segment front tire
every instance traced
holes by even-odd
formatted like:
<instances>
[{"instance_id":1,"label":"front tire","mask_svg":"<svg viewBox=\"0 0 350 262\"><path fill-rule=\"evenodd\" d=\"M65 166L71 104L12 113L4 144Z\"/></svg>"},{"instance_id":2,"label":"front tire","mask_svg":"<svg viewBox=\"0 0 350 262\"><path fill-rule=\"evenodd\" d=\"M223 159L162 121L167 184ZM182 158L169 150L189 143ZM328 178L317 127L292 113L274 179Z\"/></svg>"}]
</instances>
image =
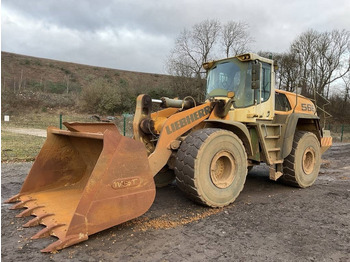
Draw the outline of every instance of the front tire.
<instances>
[{"instance_id":1,"label":"front tire","mask_svg":"<svg viewBox=\"0 0 350 262\"><path fill-rule=\"evenodd\" d=\"M188 135L181 145L178 151L175 166L176 181L179 188L191 199L201 204L213 207L220 207L228 205L234 201L242 190L244 185L247 173L247 157L244 146L241 141L235 134L230 131L212 128L209 128L200 130Z\"/></svg>"},{"instance_id":2,"label":"front tire","mask_svg":"<svg viewBox=\"0 0 350 262\"><path fill-rule=\"evenodd\" d=\"M297 131L294 138L292 151L291 151L290 155L285 158L283 165L283 176L281 177L281 181L286 184L297 187L304 188L311 186L317 178L319 173L321 161L320 144L315 134L310 132L302 131Z\"/></svg>"}]
</instances>

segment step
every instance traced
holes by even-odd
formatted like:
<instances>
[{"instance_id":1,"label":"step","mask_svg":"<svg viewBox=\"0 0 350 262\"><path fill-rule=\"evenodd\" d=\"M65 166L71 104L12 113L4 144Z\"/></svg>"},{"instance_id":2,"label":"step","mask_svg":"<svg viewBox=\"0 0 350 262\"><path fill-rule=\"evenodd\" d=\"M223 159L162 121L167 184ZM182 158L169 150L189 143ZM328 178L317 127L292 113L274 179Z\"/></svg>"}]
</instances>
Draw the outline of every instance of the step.
<instances>
[{"instance_id":1,"label":"step","mask_svg":"<svg viewBox=\"0 0 350 262\"><path fill-rule=\"evenodd\" d=\"M281 150L281 148L269 148L268 151L271 152L276 152Z\"/></svg>"},{"instance_id":2,"label":"step","mask_svg":"<svg viewBox=\"0 0 350 262\"><path fill-rule=\"evenodd\" d=\"M283 173L278 171L276 171L272 169L270 169L269 176L270 179L275 181L283 175Z\"/></svg>"},{"instance_id":3,"label":"step","mask_svg":"<svg viewBox=\"0 0 350 262\"><path fill-rule=\"evenodd\" d=\"M279 127L282 125L280 124L262 124L262 126L271 127Z\"/></svg>"},{"instance_id":4,"label":"step","mask_svg":"<svg viewBox=\"0 0 350 262\"><path fill-rule=\"evenodd\" d=\"M273 164L282 164L284 161L284 159L280 159L282 160L275 160L274 159Z\"/></svg>"},{"instance_id":5,"label":"step","mask_svg":"<svg viewBox=\"0 0 350 262\"><path fill-rule=\"evenodd\" d=\"M270 136L265 136L265 139L279 139L280 137L280 135L268 135Z\"/></svg>"}]
</instances>

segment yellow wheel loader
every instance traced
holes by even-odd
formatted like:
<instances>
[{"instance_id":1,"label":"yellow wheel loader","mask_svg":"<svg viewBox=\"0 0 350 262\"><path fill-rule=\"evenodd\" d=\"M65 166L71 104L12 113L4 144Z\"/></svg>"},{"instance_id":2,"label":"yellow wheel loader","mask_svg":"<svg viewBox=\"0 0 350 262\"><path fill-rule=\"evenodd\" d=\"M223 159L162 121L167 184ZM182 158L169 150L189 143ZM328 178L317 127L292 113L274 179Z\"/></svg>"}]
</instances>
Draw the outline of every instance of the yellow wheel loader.
<instances>
[{"instance_id":1,"label":"yellow wheel loader","mask_svg":"<svg viewBox=\"0 0 350 262\"><path fill-rule=\"evenodd\" d=\"M114 124L104 123L65 123L67 130L48 127L47 139L35 161L19 193L6 202L15 202L13 209L26 208L17 217L35 216L23 226L46 225L32 239L54 236L59 239L41 251L53 252L88 239L88 236L142 215L149 209L155 199L156 185L162 186L176 179L177 186L190 198L200 204L212 207L221 207L231 204L243 189L248 169L263 162L268 165L270 180L280 180L289 185L305 188L312 185L318 176L322 153L330 147L332 142L329 132L321 129L315 106L310 100L300 95L275 89L274 61L252 53L206 63L202 66L207 70L207 100L203 103L197 103L191 96L180 100L166 98L154 99L147 95L138 96L133 126L134 139L121 136ZM163 108L153 113L151 106L156 103Z\"/></svg>"}]
</instances>

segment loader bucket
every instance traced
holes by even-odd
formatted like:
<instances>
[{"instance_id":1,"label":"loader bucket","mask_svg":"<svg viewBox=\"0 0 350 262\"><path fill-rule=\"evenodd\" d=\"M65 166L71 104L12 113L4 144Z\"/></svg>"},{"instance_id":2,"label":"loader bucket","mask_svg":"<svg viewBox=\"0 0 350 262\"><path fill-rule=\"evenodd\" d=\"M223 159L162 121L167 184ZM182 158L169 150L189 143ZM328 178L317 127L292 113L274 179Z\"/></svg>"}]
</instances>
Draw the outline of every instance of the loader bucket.
<instances>
[{"instance_id":1,"label":"loader bucket","mask_svg":"<svg viewBox=\"0 0 350 262\"><path fill-rule=\"evenodd\" d=\"M47 226L31 238L33 239L50 236L54 236L59 239L41 251L46 252L53 252L88 239L89 235L119 224L142 215L149 209L155 199L155 186L148 162L147 153L142 143L121 135L113 124L66 124L69 131L49 127L47 133L47 139L35 161L18 195L11 198L6 202L17 202L11 209L27 208L16 217L36 216L23 226L27 227L41 224Z\"/></svg>"}]
</instances>

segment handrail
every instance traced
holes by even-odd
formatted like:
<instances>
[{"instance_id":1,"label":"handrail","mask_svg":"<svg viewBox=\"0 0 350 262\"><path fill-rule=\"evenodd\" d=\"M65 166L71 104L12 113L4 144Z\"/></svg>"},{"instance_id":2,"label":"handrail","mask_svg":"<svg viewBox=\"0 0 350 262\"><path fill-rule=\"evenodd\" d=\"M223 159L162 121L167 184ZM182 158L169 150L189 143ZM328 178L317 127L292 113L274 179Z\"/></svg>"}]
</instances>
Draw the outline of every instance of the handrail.
<instances>
[{"instance_id":1,"label":"handrail","mask_svg":"<svg viewBox=\"0 0 350 262\"><path fill-rule=\"evenodd\" d=\"M325 128L326 124L326 119L333 117L330 113L325 110L325 106L329 105L331 102L326 98L315 90L315 87L314 89L314 99L312 99L310 98L311 101L314 101L316 108L322 111L323 113L323 117L324 121L323 128ZM316 96L316 94L322 98L323 100L327 102L328 103L323 104L322 108L317 105Z\"/></svg>"}]
</instances>

